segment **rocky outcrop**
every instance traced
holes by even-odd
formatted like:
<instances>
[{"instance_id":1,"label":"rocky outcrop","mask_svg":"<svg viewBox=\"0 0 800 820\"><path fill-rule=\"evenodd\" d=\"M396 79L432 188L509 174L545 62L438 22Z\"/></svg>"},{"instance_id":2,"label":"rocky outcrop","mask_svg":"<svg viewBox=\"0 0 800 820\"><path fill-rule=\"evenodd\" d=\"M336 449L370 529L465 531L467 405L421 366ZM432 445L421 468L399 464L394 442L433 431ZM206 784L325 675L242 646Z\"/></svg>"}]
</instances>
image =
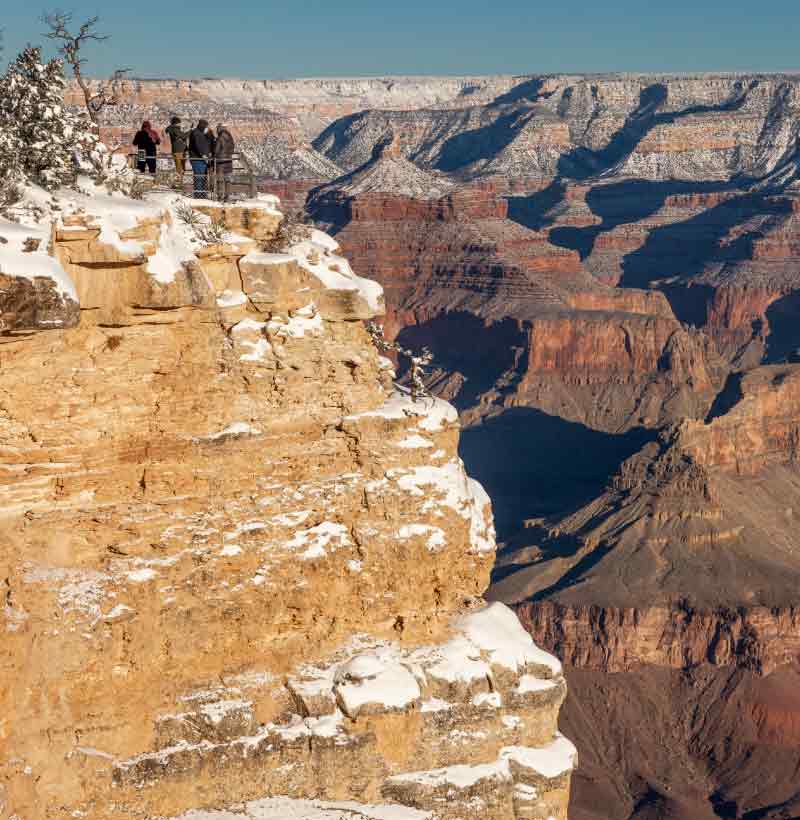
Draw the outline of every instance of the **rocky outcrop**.
<instances>
[{"instance_id":1,"label":"rocky outcrop","mask_svg":"<svg viewBox=\"0 0 800 820\"><path fill-rule=\"evenodd\" d=\"M509 609L481 601L495 551L491 504L480 484L467 476L457 454L458 428L455 410L439 400L416 402L391 387L391 364L372 347L361 320L382 312L381 288L355 275L331 239L317 230L279 255L262 250L282 219L270 197L222 208L195 202L197 214L212 211L228 232L218 245L203 243L167 200L154 195L136 203L97 191L66 196L51 214L52 258L80 301L79 326L11 337L3 349L0 392L16 397L0 409L3 445L0 564L5 589L0 804L9 815L55 818L95 815L106 818L195 817L220 810L233 817L353 817L454 820L478 809L485 818L565 818L575 748L555 728L565 688L559 662L536 647Z\"/></svg>"},{"instance_id":2,"label":"rocky outcrop","mask_svg":"<svg viewBox=\"0 0 800 820\"><path fill-rule=\"evenodd\" d=\"M5 220L0 232L0 333L6 335L15 332L74 327L79 321L78 296L72 281L52 254L51 238L44 226L22 224Z\"/></svg>"},{"instance_id":3,"label":"rocky outcrop","mask_svg":"<svg viewBox=\"0 0 800 820\"><path fill-rule=\"evenodd\" d=\"M738 819L753 811L770 818L790 816L797 804L795 740L798 705L793 686L800 661L800 621L795 598L800 569L793 516L798 502L797 448L800 369L797 365L763 366L731 377L704 421L686 419L624 462L607 490L569 516L529 522L528 534L501 554L489 596L512 602L535 640L552 650L566 663L574 697L562 715L562 726L578 737L591 761L575 792L573 815L590 819L598 801L608 805L607 817L707 816L710 809ZM659 749L637 728L645 713L658 722L676 709L688 717L663 733ZM630 739L637 754L596 755L588 749L615 747L623 736ZM594 717L591 704L610 704L615 717L602 722Z\"/></svg>"},{"instance_id":4,"label":"rocky outcrop","mask_svg":"<svg viewBox=\"0 0 800 820\"><path fill-rule=\"evenodd\" d=\"M495 594L507 600L539 596L564 603L640 610L683 600L696 609L793 606L798 572L792 516L797 499L798 398L795 394L800 383L800 368L795 365L761 367L742 377L732 377L705 421L686 421L670 429L625 462L605 492L573 514L557 521L518 565L510 554L504 576L495 587ZM704 582L711 572L714 584Z\"/></svg>"}]
</instances>

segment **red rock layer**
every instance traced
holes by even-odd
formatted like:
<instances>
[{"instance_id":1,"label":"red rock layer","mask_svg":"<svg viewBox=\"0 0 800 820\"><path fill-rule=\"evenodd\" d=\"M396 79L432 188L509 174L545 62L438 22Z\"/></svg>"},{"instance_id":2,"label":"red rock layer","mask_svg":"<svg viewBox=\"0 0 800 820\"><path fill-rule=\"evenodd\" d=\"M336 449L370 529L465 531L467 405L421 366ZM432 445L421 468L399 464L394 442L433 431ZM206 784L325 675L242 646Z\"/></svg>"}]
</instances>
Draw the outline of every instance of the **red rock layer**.
<instances>
[{"instance_id":1,"label":"red rock layer","mask_svg":"<svg viewBox=\"0 0 800 820\"><path fill-rule=\"evenodd\" d=\"M716 666L736 666L767 675L784 665L800 661L800 607L696 610L688 606L636 608L566 605L544 601L518 604L516 611L534 639L572 666L612 672L628 671L647 665L684 669L707 663Z\"/></svg>"}]
</instances>

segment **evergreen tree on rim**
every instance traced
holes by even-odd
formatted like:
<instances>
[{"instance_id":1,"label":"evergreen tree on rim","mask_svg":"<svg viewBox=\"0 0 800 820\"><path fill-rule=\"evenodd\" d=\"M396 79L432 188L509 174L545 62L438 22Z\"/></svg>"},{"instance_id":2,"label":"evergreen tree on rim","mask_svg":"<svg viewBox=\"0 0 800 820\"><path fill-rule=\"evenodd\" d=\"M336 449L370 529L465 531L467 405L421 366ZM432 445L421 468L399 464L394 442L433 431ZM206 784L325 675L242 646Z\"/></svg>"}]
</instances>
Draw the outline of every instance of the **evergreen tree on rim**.
<instances>
[{"instance_id":1,"label":"evergreen tree on rim","mask_svg":"<svg viewBox=\"0 0 800 820\"><path fill-rule=\"evenodd\" d=\"M87 117L69 112L64 106L63 95L66 84L62 62L55 58L43 64L40 48L29 46L10 64L6 73L0 80L0 175L7 175L12 179L37 184L49 190L74 183L81 161L92 156L96 151L98 142Z\"/></svg>"}]
</instances>

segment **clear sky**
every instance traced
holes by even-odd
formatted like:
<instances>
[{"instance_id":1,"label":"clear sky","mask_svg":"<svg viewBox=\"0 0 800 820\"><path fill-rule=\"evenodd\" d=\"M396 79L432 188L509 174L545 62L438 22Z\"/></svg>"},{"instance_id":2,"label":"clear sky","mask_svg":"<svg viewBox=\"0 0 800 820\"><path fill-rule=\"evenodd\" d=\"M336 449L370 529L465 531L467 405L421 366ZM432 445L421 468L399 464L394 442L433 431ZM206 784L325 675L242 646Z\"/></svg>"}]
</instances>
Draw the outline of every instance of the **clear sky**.
<instances>
[{"instance_id":1,"label":"clear sky","mask_svg":"<svg viewBox=\"0 0 800 820\"><path fill-rule=\"evenodd\" d=\"M193 0L189 3L106 0L77 0L63 7L80 17L98 14L113 40L93 47L90 73L106 73L118 65L131 67L136 77L222 77L265 78L316 76L365 76L387 74L456 74L636 71L800 71L800 3L796 0L549 0L271 0ZM28 42L42 42L39 5L13 0L5 0L0 23L5 30L5 62Z\"/></svg>"}]
</instances>

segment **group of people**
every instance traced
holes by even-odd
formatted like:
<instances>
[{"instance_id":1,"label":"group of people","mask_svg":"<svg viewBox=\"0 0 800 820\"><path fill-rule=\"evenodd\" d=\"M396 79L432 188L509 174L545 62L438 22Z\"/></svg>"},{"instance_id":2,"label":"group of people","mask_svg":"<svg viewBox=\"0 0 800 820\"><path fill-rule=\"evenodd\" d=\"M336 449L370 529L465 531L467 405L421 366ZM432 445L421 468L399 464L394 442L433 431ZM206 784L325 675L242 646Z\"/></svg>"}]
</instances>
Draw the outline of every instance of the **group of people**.
<instances>
[{"instance_id":1,"label":"group of people","mask_svg":"<svg viewBox=\"0 0 800 820\"><path fill-rule=\"evenodd\" d=\"M187 155L193 172L195 198L209 198L210 176L214 175L218 197L224 200L228 198L233 167L233 156L235 149L235 140L225 125L219 124L215 133L210 127L207 120L201 119L187 130L183 130L181 117L173 116L169 125L164 132L170 139L172 155L177 175L181 178L185 172ZM133 139L133 144L137 150L136 162L138 170L142 173L156 174L157 147L161 144L161 138L149 121L144 121Z\"/></svg>"}]
</instances>

